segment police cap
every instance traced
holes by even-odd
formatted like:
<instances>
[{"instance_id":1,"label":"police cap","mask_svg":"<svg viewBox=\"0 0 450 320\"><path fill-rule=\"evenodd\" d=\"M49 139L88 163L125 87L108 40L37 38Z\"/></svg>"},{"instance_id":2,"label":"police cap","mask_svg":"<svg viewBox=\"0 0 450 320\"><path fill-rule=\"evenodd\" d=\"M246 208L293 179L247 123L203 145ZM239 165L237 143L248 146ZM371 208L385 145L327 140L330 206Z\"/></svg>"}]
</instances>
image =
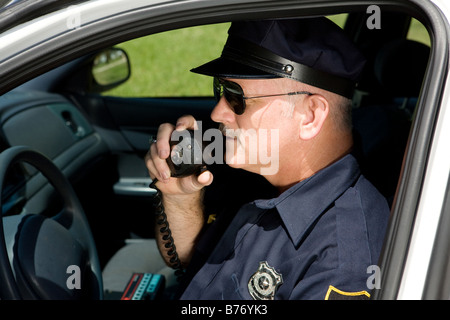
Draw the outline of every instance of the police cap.
<instances>
[{"instance_id":1,"label":"police cap","mask_svg":"<svg viewBox=\"0 0 450 320\"><path fill-rule=\"evenodd\" d=\"M250 21L233 22L228 32L228 38L220 57L190 71L210 76L229 78L260 79L286 77L351 98L357 81L365 63L364 57L340 27L325 17L310 18Z\"/></svg>"}]
</instances>

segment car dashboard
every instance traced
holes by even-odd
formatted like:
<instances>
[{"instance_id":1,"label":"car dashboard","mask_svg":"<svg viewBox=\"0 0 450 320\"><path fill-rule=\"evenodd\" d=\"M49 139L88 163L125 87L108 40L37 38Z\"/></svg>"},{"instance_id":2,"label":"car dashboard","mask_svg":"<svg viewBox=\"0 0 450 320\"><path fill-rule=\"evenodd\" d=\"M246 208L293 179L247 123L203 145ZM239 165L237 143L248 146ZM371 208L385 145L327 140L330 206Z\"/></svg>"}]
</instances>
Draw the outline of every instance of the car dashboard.
<instances>
[{"instance_id":1,"label":"car dashboard","mask_svg":"<svg viewBox=\"0 0 450 320\"><path fill-rule=\"evenodd\" d=\"M16 90L0 97L0 115L2 146L2 150L12 146L27 146L43 154L52 160L63 173L72 181L82 174L81 169L92 160L108 152L108 148L83 115L70 101L59 95L36 91ZM25 164L19 168L15 168L9 176L2 198L4 215L14 214L21 211L39 213L48 208L52 188L41 174L37 174L34 168Z\"/></svg>"}]
</instances>

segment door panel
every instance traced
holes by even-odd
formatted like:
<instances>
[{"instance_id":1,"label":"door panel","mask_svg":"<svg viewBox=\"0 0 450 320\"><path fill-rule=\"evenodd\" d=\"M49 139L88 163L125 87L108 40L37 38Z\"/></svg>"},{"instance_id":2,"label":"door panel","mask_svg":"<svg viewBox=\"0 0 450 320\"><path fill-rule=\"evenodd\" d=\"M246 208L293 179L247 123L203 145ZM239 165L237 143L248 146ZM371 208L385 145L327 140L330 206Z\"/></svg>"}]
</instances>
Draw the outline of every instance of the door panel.
<instances>
[{"instance_id":1,"label":"door panel","mask_svg":"<svg viewBox=\"0 0 450 320\"><path fill-rule=\"evenodd\" d=\"M131 147L139 153L148 150L149 140L156 136L157 130L160 124L167 122L174 124L180 116L188 114L192 115L197 119L202 121L203 128L208 128L214 125L210 118L210 114L215 104L214 99L210 98L145 98L128 98L104 97L104 104L118 129L129 143Z\"/></svg>"}]
</instances>

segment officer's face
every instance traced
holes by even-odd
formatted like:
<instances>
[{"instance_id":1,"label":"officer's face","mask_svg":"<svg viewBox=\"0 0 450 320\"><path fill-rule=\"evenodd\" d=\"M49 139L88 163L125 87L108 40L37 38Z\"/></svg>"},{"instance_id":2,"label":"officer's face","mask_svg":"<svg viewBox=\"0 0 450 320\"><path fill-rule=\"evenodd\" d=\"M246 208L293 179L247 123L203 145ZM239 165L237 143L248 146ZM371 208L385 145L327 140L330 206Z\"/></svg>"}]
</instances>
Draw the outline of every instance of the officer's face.
<instances>
[{"instance_id":1,"label":"officer's face","mask_svg":"<svg viewBox=\"0 0 450 320\"><path fill-rule=\"evenodd\" d=\"M229 102L223 95L218 102L211 115L212 120L221 124L226 140L226 163L233 167L242 168L260 174L267 175L276 174L280 165L292 150L289 150L289 146L297 134L296 118L287 116L287 111L291 106L285 96L259 98L246 100L246 107L243 114L237 115L232 109ZM238 84L242 87L246 97L263 96L284 93L280 91L282 87L275 82L283 79L258 80L236 79L227 79Z\"/></svg>"}]
</instances>

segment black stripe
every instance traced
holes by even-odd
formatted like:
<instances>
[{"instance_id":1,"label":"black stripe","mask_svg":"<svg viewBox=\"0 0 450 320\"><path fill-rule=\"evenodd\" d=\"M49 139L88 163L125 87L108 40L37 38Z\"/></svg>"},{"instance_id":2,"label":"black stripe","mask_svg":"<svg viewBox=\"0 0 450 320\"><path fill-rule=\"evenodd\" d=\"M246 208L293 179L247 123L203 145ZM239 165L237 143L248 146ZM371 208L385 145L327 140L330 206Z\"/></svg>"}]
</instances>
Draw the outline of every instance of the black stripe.
<instances>
[{"instance_id":1,"label":"black stripe","mask_svg":"<svg viewBox=\"0 0 450 320\"><path fill-rule=\"evenodd\" d=\"M314 69L308 66L287 59L276 54L271 51L243 39L229 37L222 53L222 58L231 60L238 63L244 64L263 71L279 76L289 78L317 87L330 91L348 98L352 97L355 86L355 82L320 70Z\"/></svg>"}]
</instances>

